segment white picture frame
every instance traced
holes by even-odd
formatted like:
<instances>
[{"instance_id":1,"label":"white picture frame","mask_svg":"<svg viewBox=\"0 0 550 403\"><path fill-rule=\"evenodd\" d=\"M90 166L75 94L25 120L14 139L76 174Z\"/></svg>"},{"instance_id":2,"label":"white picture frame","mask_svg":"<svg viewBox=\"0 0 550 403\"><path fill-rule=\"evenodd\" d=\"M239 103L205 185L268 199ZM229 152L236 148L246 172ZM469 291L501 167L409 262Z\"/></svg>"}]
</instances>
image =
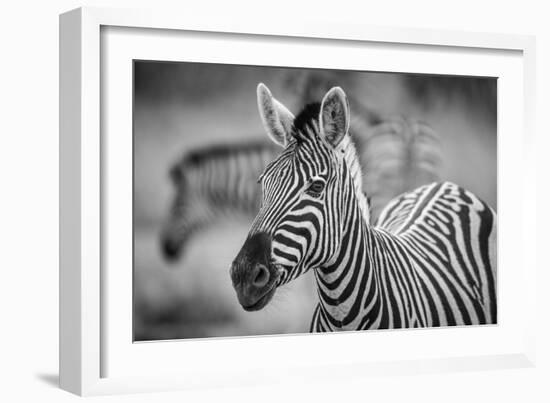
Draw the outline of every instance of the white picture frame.
<instances>
[{"instance_id":1,"label":"white picture frame","mask_svg":"<svg viewBox=\"0 0 550 403\"><path fill-rule=\"evenodd\" d=\"M535 233L534 196L534 162L529 156L533 149L534 39L528 36L376 27L309 21L282 21L231 19L220 20L193 15L177 15L160 11L81 8L60 16L60 384L62 388L80 395L108 394L293 381L296 376L323 379L344 378L384 373L393 374L534 366L535 319L526 313L535 311L536 254L527 234ZM476 71L488 75L495 71L502 71L503 88L518 96L513 100L499 98L499 135L508 140L499 145L499 225L508 224L521 233L523 241L511 252L514 240L499 233L499 250L522 268L520 280L504 278L499 286L499 304L507 308L505 291L514 283L523 297L513 316L493 328L475 329L440 329L405 332L384 332L368 336L375 345L383 338L424 348L427 340L436 347L439 340L465 340L465 349L452 351L435 348L433 354L408 355L404 349L396 348L392 356L367 359L343 350L351 358L329 361L315 356L315 347L338 344L345 337L345 344L352 347L366 338L365 332L328 336L286 336L197 341L133 344L126 328L117 326L122 323L129 303L124 291L116 307L108 295L128 278L127 266L122 271L127 276L113 276L104 270L107 246L103 229L113 217L101 210L109 201L108 177L116 177L105 149L125 148L124 143L112 144L114 126L128 132L127 103L131 90L125 80L105 80L102 74L125 74L128 61L136 57L130 42L121 42L139 33L143 29L142 48L157 46L156 57L169 58L171 50L186 32L192 32L195 38L215 34L215 40L225 37L250 38L256 45L268 40L274 46L285 46L288 40L302 48L316 40L336 50L349 46L361 52L361 46L391 47L425 53L429 59L431 50L447 53L450 70L434 59L432 70L413 66L402 70L413 71L468 74L471 62L460 70L455 61L467 57L483 61ZM222 365L247 349L251 357L267 347L277 356L279 351L290 348L302 352L293 358L263 366L257 361L248 368L262 369L251 374L245 367ZM504 177L517 179L521 185L519 207L506 205ZM523 155L521 168L509 170L506 155L515 149ZM117 106L118 98L125 113L112 122L105 104ZM267 65L274 62L266 55L249 51L248 60ZM167 357L185 349L188 358L184 364L169 362ZM489 349L481 342L476 349L475 340L486 340L488 345L492 339L505 340ZM516 207L516 223L500 214ZM136 368L136 362L158 369L155 373ZM215 61L228 61L231 56L220 53ZM104 57L121 60L111 66ZM384 65L370 63L371 69L383 69ZM501 115L516 108L515 117ZM206 352L216 355L199 362ZM132 162L122 158L121 166ZM108 40L105 32L115 32ZM112 370L106 362L116 362Z\"/></svg>"}]
</instances>

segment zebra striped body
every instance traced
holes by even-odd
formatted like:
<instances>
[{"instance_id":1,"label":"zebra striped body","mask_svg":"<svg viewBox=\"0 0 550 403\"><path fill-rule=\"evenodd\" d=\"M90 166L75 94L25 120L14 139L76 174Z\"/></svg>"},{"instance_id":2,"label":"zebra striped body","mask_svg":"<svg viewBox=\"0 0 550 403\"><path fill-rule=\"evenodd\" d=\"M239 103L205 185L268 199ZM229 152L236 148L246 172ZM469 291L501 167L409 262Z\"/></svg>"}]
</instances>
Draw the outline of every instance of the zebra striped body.
<instances>
[{"instance_id":1,"label":"zebra striped body","mask_svg":"<svg viewBox=\"0 0 550 403\"><path fill-rule=\"evenodd\" d=\"M319 301L311 326L312 331L349 330L496 323L496 272L495 267L496 215L488 206L472 194L451 183L434 183L405 194L391 202L381 214L376 227L370 224L368 202L362 190L361 170L354 146L348 134L349 122L349 108L343 91L337 87L327 93L321 105L308 107L296 117L274 99L264 85L258 87L258 101L261 116L269 136L285 150L268 166L261 177L263 195L261 208L252 226L248 238L231 266L231 277L241 305L247 310L259 310L268 303L278 287L313 269L317 283Z\"/></svg>"},{"instance_id":2,"label":"zebra striped body","mask_svg":"<svg viewBox=\"0 0 550 403\"><path fill-rule=\"evenodd\" d=\"M311 331L354 329L377 329L445 326L496 323L495 257L494 244L496 217L490 208L472 194L449 182L427 185L397 198L384 210L376 226L370 229L367 225L351 225L350 237L355 230L363 234L359 245L354 245L358 252L353 259L343 264L339 258L335 264L315 270L320 300L311 325ZM346 288L350 283L358 285L354 289Z\"/></svg>"}]
</instances>

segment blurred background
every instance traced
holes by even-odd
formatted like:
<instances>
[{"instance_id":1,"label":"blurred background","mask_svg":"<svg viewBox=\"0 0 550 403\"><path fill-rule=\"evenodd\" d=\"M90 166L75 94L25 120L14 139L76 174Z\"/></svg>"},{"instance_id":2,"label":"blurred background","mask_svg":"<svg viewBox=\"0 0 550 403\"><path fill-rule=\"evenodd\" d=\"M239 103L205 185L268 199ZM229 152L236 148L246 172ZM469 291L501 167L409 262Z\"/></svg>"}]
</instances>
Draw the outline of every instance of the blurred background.
<instances>
[{"instance_id":1,"label":"blurred background","mask_svg":"<svg viewBox=\"0 0 550 403\"><path fill-rule=\"evenodd\" d=\"M170 262L164 258L160 244L161 233L170 215L177 189L170 177L170 171L187 155L197 150L266 141L256 105L256 85L263 81L277 98L297 115L304 102L320 101L323 94L334 85L340 85L350 97L351 115L360 115L363 121L355 125L355 136L359 138L387 116L400 116L428 124L437 135L438 162L433 166L439 178L452 181L474 192L497 210L497 173L496 78L486 78L363 72L314 70L269 67L134 61L134 337L136 341L208 337L292 333L307 332L316 302L314 278L308 274L279 289L271 303L260 312L245 312L238 303L229 276L229 267L245 239L252 217L248 214L225 214L192 235L179 259Z\"/></svg>"}]
</instances>

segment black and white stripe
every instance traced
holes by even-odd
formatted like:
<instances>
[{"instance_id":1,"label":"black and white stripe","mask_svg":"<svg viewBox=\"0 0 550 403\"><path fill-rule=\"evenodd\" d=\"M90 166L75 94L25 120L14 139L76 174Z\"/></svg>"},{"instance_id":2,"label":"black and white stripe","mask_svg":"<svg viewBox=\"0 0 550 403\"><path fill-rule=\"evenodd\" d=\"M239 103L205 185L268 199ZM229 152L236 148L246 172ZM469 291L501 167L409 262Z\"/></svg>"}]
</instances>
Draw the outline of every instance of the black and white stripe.
<instances>
[{"instance_id":1,"label":"black and white stripe","mask_svg":"<svg viewBox=\"0 0 550 403\"><path fill-rule=\"evenodd\" d=\"M312 322L312 330L319 331L347 328L357 329L443 326L497 323L496 292L495 250L496 216L490 208L472 194L449 182L431 184L397 198L383 213L377 226L369 228L356 225L354 230L364 234L365 239L358 244L354 243L350 250L357 249L358 253L349 264L323 267L316 271L321 302ZM345 292L344 287L334 287L339 282L343 284L359 284L354 295ZM347 309L341 310L340 304L345 304Z\"/></svg>"}]
</instances>

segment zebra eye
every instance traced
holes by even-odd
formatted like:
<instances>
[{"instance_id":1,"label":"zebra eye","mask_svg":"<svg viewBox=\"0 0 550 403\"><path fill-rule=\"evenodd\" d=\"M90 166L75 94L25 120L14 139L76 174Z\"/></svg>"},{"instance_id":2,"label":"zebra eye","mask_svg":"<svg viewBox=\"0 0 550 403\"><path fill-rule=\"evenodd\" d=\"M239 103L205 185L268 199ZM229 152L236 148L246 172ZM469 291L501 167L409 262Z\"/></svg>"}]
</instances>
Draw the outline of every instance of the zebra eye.
<instances>
[{"instance_id":1,"label":"zebra eye","mask_svg":"<svg viewBox=\"0 0 550 403\"><path fill-rule=\"evenodd\" d=\"M314 180L307 189L308 193L311 193L315 195L320 195L320 194L324 189L325 185L323 181L319 180Z\"/></svg>"}]
</instances>

